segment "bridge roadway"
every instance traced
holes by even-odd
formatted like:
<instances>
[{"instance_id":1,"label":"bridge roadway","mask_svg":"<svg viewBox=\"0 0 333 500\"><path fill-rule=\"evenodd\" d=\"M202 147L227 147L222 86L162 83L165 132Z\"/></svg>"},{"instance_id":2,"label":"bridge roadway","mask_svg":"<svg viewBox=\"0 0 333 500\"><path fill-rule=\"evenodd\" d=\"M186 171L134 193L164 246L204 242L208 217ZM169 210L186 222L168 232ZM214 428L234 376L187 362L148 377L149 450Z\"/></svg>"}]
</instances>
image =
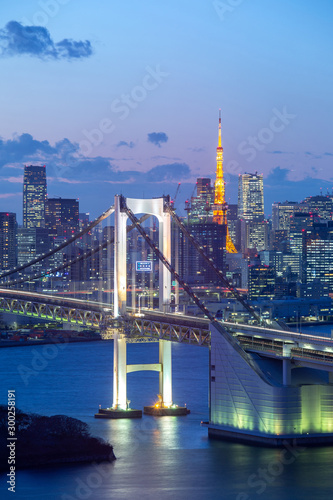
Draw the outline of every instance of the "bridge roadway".
<instances>
[{"instance_id":1,"label":"bridge roadway","mask_svg":"<svg viewBox=\"0 0 333 500\"><path fill-rule=\"evenodd\" d=\"M247 351L256 352L266 356L280 359L288 357L293 359L296 364L333 371L333 339L290 331L252 325L227 322L222 322L223 327L232 335L237 338L241 346ZM129 316L133 322L131 331L133 335L152 337L179 342L206 346L210 345L209 319L183 315L175 313L164 313L143 309L141 317L131 312Z\"/></svg>"},{"instance_id":2,"label":"bridge roadway","mask_svg":"<svg viewBox=\"0 0 333 500\"><path fill-rule=\"evenodd\" d=\"M112 316L112 307L102 303L53 295L9 289L0 289L0 311L31 317L74 324L83 327L102 329L109 327L114 328ZM333 339L289 331L252 325L227 322L222 322L224 328L237 339L245 350L260 353L266 356L278 358L291 357L297 362L317 364L333 368ZM129 339L144 338L161 339L203 346L210 346L209 319L174 313L163 313L142 308L142 314L134 313L132 309L128 308L125 320L125 332Z\"/></svg>"},{"instance_id":3,"label":"bridge roadway","mask_svg":"<svg viewBox=\"0 0 333 500\"><path fill-rule=\"evenodd\" d=\"M113 310L102 303L92 302L85 300L76 299L43 293L29 292L20 290L4 289L0 289L0 311L8 313L37 318L52 321L75 324L81 326L95 328L100 328L105 324L106 318Z\"/></svg>"}]
</instances>

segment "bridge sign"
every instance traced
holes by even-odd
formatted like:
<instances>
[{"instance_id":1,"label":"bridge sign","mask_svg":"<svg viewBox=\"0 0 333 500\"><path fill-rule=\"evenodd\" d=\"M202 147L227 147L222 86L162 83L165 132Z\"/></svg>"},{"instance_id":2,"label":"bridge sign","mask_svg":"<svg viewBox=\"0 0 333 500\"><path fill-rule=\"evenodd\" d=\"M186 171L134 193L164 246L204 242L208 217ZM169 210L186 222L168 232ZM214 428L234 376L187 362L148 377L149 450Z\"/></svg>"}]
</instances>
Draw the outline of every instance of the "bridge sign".
<instances>
[{"instance_id":1,"label":"bridge sign","mask_svg":"<svg viewBox=\"0 0 333 500\"><path fill-rule=\"evenodd\" d=\"M152 261L136 261L136 271L143 272L152 272Z\"/></svg>"}]
</instances>

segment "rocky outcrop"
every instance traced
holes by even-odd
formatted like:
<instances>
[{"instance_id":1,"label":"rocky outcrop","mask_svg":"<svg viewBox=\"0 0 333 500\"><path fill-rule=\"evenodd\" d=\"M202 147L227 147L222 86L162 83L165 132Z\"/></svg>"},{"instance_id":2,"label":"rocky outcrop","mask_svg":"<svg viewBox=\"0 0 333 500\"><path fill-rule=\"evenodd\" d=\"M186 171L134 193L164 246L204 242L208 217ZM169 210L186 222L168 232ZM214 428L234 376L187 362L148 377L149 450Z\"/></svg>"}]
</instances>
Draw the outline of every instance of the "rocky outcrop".
<instances>
[{"instance_id":1,"label":"rocky outcrop","mask_svg":"<svg viewBox=\"0 0 333 500\"><path fill-rule=\"evenodd\" d=\"M62 415L48 417L25 413L16 409L15 452L15 468L17 469L51 464L72 463L111 461L115 460L112 445L99 438L94 437L90 435L88 425L80 420ZM8 455L8 442L7 407L0 405L0 470L9 470Z\"/></svg>"}]
</instances>

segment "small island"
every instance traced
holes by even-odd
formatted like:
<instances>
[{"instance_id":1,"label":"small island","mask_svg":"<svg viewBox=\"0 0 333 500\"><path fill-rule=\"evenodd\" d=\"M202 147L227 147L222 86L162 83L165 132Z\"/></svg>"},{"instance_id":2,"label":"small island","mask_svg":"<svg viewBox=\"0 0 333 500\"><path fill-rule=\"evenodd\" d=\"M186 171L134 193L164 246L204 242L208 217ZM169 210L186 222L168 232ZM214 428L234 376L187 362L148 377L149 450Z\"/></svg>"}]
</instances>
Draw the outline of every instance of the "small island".
<instances>
[{"instance_id":1,"label":"small island","mask_svg":"<svg viewBox=\"0 0 333 500\"><path fill-rule=\"evenodd\" d=\"M11 465L18 469L55 464L112 461L116 458L113 452L113 446L102 439L90 435L89 428L87 424L77 419L63 415L57 415L48 417L30 413L26 413L16 408L15 436L17 440L12 439L15 446L15 456L14 463L8 464L10 449L8 445L10 441L7 419L8 407L0 404L0 471L8 470Z\"/></svg>"}]
</instances>

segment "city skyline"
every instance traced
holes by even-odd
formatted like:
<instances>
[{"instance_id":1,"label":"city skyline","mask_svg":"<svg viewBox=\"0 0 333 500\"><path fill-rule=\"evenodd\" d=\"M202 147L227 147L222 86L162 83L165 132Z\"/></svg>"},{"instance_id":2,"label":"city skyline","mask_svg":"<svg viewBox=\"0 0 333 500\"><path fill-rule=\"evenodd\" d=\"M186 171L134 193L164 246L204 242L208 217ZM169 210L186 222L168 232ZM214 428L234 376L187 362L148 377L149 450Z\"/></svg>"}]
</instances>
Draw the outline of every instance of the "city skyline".
<instances>
[{"instance_id":1,"label":"city skyline","mask_svg":"<svg viewBox=\"0 0 333 500\"><path fill-rule=\"evenodd\" d=\"M257 171L264 174L265 198L265 214L270 215L273 201L300 201L308 196L331 190L333 184L330 168L332 156L329 121L332 101L330 89L332 72L328 62L332 43L329 22L333 6L326 0L318 6L308 2L282 2L269 6L260 0L255 5L242 2L236 7L226 2L212 2L205 5L197 1L157 5L149 1L139 5L132 1L111 6L106 2L100 2L98 10L85 0L77 7L74 1L55 1L27 5L22 1L2 6L1 45L1 62L6 79L1 82L3 99L2 110L4 119L0 128L1 187L0 210L17 212L20 223L22 196L21 186L24 164L46 165L49 179L49 196L79 197L82 209L96 216L112 203L113 194L121 192L130 197L173 195L181 181L177 205L182 213L185 199L190 197L197 177L215 178L216 123L218 108L222 107L222 135L227 203L235 203L237 199L238 174ZM29 33L31 44L21 45Z\"/></svg>"}]
</instances>

